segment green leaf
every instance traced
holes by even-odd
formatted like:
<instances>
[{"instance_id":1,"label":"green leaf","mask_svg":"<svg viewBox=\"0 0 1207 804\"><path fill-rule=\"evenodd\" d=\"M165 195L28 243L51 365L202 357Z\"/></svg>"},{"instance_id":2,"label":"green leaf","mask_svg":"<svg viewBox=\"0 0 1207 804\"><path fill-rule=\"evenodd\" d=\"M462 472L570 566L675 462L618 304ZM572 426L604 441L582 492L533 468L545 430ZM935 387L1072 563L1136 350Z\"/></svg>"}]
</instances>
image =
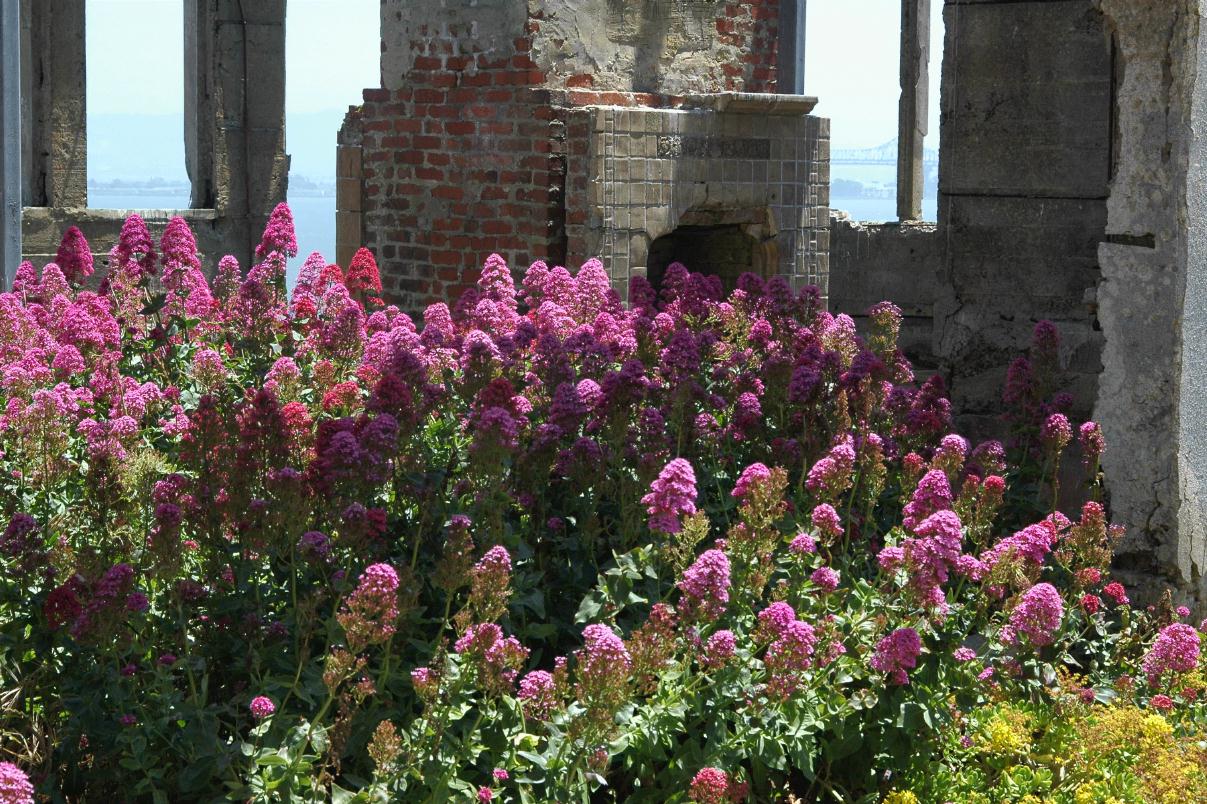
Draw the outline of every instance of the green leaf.
<instances>
[{"instance_id":1,"label":"green leaf","mask_svg":"<svg viewBox=\"0 0 1207 804\"><path fill-rule=\"evenodd\" d=\"M580 624L590 622L594 620L599 614L602 609L604 602L604 594L599 590L595 590L584 598L575 616L575 623Z\"/></svg>"},{"instance_id":2,"label":"green leaf","mask_svg":"<svg viewBox=\"0 0 1207 804\"><path fill-rule=\"evenodd\" d=\"M354 792L343 789L333 782L331 788L331 798L332 804L352 804L352 802L367 800L362 795Z\"/></svg>"}]
</instances>

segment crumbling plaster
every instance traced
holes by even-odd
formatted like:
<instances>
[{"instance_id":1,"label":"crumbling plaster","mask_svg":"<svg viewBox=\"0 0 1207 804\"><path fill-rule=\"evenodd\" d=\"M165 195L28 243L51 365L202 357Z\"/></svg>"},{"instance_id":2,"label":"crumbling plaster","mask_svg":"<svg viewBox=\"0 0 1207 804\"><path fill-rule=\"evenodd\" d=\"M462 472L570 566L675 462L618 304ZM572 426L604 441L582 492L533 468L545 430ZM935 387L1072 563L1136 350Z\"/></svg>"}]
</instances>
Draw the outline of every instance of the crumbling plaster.
<instances>
[{"instance_id":1,"label":"crumbling plaster","mask_svg":"<svg viewBox=\"0 0 1207 804\"><path fill-rule=\"evenodd\" d=\"M473 72L476 67L475 61L510 57L516 52L515 40L525 36L528 13L523 0L481 0L471 3L459 0L383 0L380 13L382 42L381 65L382 89L399 90L407 86L409 73L414 69L423 69L421 51L412 44L416 39L424 37L441 38L449 42L450 56L467 56L466 71ZM461 52L464 41L472 41L474 49Z\"/></svg>"},{"instance_id":2,"label":"crumbling plaster","mask_svg":"<svg viewBox=\"0 0 1207 804\"><path fill-rule=\"evenodd\" d=\"M727 16L727 8L740 5L729 0L561 0L557 3L529 0L530 13L541 27L533 42L533 58L548 75L550 88L584 85L599 90L628 91L680 95L722 91L750 49L772 49L776 41L776 0L752 3L744 12L759 14L754 23L763 29L754 36L754 48L745 37L728 41L720 27L740 25L737 15ZM746 71L759 69L747 64Z\"/></svg>"},{"instance_id":3,"label":"crumbling plaster","mask_svg":"<svg viewBox=\"0 0 1207 804\"><path fill-rule=\"evenodd\" d=\"M474 41L468 73L475 71L474 60L511 56L517 39L531 35L531 58L544 77L540 81L546 89L590 88L596 90L683 95L721 91L739 75L745 85L762 81L767 89L772 87L779 0L673 0L476 0L386 0L382 6L382 88L396 90L405 87L407 74L417 67L416 37L451 35ZM748 58L753 51L761 56L757 63ZM743 25L755 29L753 34L739 30Z\"/></svg>"}]
</instances>

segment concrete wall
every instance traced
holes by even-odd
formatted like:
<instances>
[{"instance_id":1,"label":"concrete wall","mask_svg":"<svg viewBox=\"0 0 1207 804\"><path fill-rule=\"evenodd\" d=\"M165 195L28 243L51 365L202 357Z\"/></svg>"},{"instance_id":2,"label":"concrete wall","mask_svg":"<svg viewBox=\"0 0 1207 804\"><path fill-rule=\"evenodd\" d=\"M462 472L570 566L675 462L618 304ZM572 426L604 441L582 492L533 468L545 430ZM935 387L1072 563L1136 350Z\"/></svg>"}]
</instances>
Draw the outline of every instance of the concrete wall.
<instances>
[{"instance_id":1,"label":"concrete wall","mask_svg":"<svg viewBox=\"0 0 1207 804\"><path fill-rule=\"evenodd\" d=\"M919 371L934 371L941 367L934 348L934 312L936 301L948 294L943 274L942 243L935 224L918 222L877 224L855 222L841 212L831 218L829 265L829 295L831 310L848 313L860 323L869 307L887 299L902 308L903 317L899 344Z\"/></svg>"},{"instance_id":2,"label":"concrete wall","mask_svg":"<svg viewBox=\"0 0 1207 804\"><path fill-rule=\"evenodd\" d=\"M86 74L84 39L84 0L21 0L22 58L23 206L81 207L86 205L87 187L87 151L85 82Z\"/></svg>"}]
</instances>

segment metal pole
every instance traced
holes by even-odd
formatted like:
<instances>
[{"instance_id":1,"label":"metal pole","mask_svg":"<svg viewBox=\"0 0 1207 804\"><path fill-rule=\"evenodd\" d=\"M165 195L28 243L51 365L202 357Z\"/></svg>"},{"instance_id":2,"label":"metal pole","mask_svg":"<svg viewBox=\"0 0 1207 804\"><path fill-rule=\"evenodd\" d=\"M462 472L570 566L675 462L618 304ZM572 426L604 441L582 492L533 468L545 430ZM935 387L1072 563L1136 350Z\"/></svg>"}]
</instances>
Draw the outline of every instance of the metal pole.
<instances>
[{"instance_id":1,"label":"metal pole","mask_svg":"<svg viewBox=\"0 0 1207 804\"><path fill-rule=\"evenodd\" d=\"M806 0L785 0L780 4L779 37L777 55L777 89L779 93L802 95L804 90Z\"/></svg>"},{"instance_id":2,"label":"metal pole","mask_svg":"<svg viewBox=\"0 0 1207 804\"><path fill-rule=\"evenodd\" d=\"M20 25L20 0L0 0L0 208L0 263L3 267L4 283L0 290L10 290L22 255L21 230L22 209L21 140Z\"/></svg>"}]
</instances>

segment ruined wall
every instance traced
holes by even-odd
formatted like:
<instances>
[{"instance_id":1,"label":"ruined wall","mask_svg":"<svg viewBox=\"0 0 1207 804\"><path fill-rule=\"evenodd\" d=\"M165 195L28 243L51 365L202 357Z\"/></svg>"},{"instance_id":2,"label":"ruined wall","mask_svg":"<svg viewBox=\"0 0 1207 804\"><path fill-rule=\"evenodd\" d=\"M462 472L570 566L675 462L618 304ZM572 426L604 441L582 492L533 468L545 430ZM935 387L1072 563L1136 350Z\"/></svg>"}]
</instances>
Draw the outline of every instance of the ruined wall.
<instances>
[{"instance_id":1,"label":"ruined wall","mask_svg":"<svg viewBox=\"0 0 1207 804\"><path fill-rule=\"evenodd\" d=\"M101 267L129 211L139 211L156 234L173 214L182 214L196 230L198 245L210 265L229 252L248 265L271 209L285 198L288 174L284 124L284 38L285 0L242 3L237 0L184 0L185 163L192 183L192 210L107 210L87 208L87 161L85 31L85 0L22 0L23 163L23 255L40 265L53 259L64 228L74 224L83 230Z\"/></svg>"},{"instance_id":2,"label":"ruined wall","mask_svg":"<svg viewBox=\"0 0 1207 804\"><path fill-rule=\"evenodd\" d=\"M1107 240L1098 248L1103 280L1098 292L1098 316L1104 336L1103 369L1095 411L1109 443L1104 462L1113 517L1129 526L1119 562L1130 582L1150 591L1173 582L1185 595L1203 601L1203 569L1207 545L1203 498L1207 459L1204 368L1207 364L1207 239L1202 168L1207 148L1207 87L1203 85L1200 28L1202 11L1197 0L1099 0L1117 51L1119 76L1115 150L1117 157L1107 209Z\"/></svg>"},{"instance_id":3,"label":"ruined wall","mask_svg":"<svg viewBox=\"0 0 1207 804\"><path fill-rule=\"evenodd\" d=\"M1046 2L947 0L943 83L939 223L933 234L898 225L866 226L835 220L831 236L831 301L836 310L861 310L877 296L892 298L917 317L917 334L926 332L927 300L933 300L933 356L950 381L962 428L989 434L1006 366L1026 346L1032 324L1041 317L1057 321L1064 337L1062 361L1073 377L1079 414L1100 420L1109 446L1104 463L1111 517L1128 529L1115 568L1142 600L1171 584L1187 602L1207 603L1203 571L1207 556L1207 162L1207 85L1202 76L1207 46L1201 36L1203 11L1198 0L1057 0ZM924 356L920 337L905 346Z\"/></svg>"},{"instance_id":4,"label":"ruined wall","mask_svg":"<svg viewBox=\"0 0 1207 804\"><path fill-rule=\"evenodd\" d=\"M344 147L359 136L361 194L342 204L337 250L341 255L351 250L354 220L362 227L354 242L367 244L379 257L386 293L404 309L414 310L433 299L453 297L474 278L486 255L497 250L513 265L523 267L538 259L576 263L593 255L584 236L571 248L567 228L588 226L588 203L567 203L568 192L587 197L586 177L576 177L567 189L567 125L588 126L585 118L571 124L569 110L586 106L677 107L689 102L687 95L721 90L766 91L774 87L778 0L441 0L385 0L382 5L382 86L364 92L364 103L347 122Z\"/></svg>"},{"instance_id":5,"label":"ruined wall","mask_svg":"<svg viewBox=\"0 0 1207 804\"><path fill-rule=\"evenodd\" d=\"M403 308L414 311L433 298L456 298L492 250L524 265L535 259L564 260L564 239L554 202L562 193L564 126L548 92L539 87L544 75L530 58L531 42L538 23L528 20L524 3L438 4L393 1L383 4L383 88L364 91L364 104L358 111L362 179L360 236L354 241L372 248L381 266L385 293ZM348 252L348 232L338 231L337 252Z\"/></svg>"}]
</instances>

